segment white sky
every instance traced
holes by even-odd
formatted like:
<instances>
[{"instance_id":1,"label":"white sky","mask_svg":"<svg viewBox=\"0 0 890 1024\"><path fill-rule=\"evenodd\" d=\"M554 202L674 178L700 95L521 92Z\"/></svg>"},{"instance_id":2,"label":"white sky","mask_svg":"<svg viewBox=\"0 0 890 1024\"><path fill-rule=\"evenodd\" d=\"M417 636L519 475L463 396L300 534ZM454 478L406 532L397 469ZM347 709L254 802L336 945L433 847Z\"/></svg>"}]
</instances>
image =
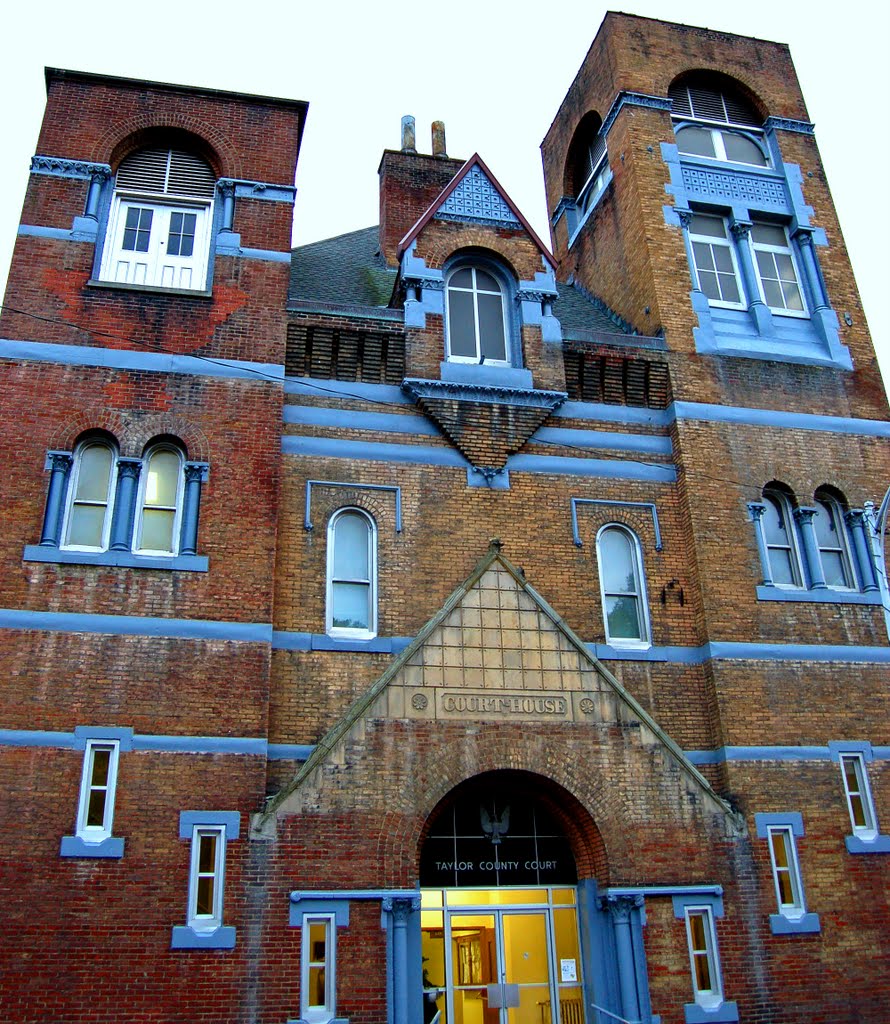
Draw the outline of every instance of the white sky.
<instances>
[{"instance_id":1,"label":"white sky","mask_svg":"<svg viewBox=\"0 0 890 1024\"><path fill-rule=\"evenodd\" d=\"M4 282L45 100L44 65L306 100L310 108L299 165L294 241L299 244L377 223L377 167L383 148L398 148L401 115L415 115L419 149L429 152L429 124L444 119L450 156L481 155L542 238L549 242L539 145L609 5L578 0L481 0L475 3L408 3L392 0L268 0L258 5L219 0L212 4L159 0L137 14L62 0L9 6L0 26L0 93L3 97L3 156L0 172L0 279ZM637 1L612 5L632 13L789 43L850 253L885 379L890 381L890 314L885 294L890 277L889 246L875 214L885 205L890 148L886 109L890 94L890 3L866 0L749 0L730 4L712 0Z\"/></svg>"}]
</instances>

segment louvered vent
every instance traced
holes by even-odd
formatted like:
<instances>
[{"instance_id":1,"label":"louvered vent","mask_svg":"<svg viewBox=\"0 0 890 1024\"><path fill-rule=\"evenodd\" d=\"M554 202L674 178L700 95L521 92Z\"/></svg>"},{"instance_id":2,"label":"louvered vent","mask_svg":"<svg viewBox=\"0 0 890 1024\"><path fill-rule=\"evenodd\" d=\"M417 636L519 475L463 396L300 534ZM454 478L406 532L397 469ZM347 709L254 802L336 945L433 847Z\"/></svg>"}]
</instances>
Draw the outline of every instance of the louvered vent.
<instances>
[{"instance_id":1,"label":"louvered vent","mask_svg":"<svg viewBox=\"0 0 890 1024\"><path fill-rule=\"evenodd\" d=\"M148 148L135 152L123 160L117 173L117 188L157 195L166 195L197 199L212 199L215 187L215 177L210 167L201 157L189 152L166 148Z\"/></svg>"},{"instance_id":2,"label":"louvered vent","mask_svg":"<svg viewBox=\"0 0 890 1024\"><path fill-rule=\"evenodd\" d=\"M680 116L691 117L723 123L729 123L759 127L760 119L747 103L739 97L717 89L695 86L678 85L670 87L669 96L673 102L673 113Z\"/></svg>"}]
</instances>

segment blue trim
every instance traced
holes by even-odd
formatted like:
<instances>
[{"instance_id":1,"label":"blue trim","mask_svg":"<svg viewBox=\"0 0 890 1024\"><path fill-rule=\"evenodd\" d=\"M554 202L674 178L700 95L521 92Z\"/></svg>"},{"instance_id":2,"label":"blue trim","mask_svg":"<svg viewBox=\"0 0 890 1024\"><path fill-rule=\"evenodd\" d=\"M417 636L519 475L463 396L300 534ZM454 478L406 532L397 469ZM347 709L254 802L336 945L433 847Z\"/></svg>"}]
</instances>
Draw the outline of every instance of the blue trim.
<instances>
[{"instance_id":1,"label":"blue trim","mask_svg":"<svg viewBox=\"0 0 890 1024\"><path fill-rule=\"evenodd\" d=\"M118 837L109 837L98 843L87 843L78 836L66 836L61 839L59 856L67 858L100 858L119 859L123 857L125 842L124 838Z\"/></svg>"},{"instance_id":2,"label":"blue trim","mask_svg":"<svg viewBox=\"0 0 890 1024\"><path fill-rule=\"evenodd\" d=\"M171 937L171 949L234 949L236 942L236 929L231 926L221 926L213 931L205 932L196 931L188 926L173 926Z\"/></svg>"},{"instance_id":3,"label":"blue trim","mask_svg":"<svg viewBox=\"0 0 890 1024\"><path fill-rule=\"evenodd\" d=\"M98 565L104 566L177 571L207 572L209 567L208 556L180 555L170 557L141 555L123 551L85 552L38 545L26 545L23 552L23 561L62 564Z\"/></svg>"},{"instance_id":4,"label":"blue trim","mask_svg":"<svg viewBox=\"0 0 890 1024\"><path fill-rule=\"evenodd\" d=\"M769 116L764 123L763 127L766 132L777 129L797 133L811 135L815 135L815 126L811 122L793 119L773 116Z\"/></svg>"},{"instance_id":5,"label":"blue trim","mask_svg":"<svg viewBox=\"0 0 890 1024\"><path fill-rule=\"evenodd\" d=\"M855 835L849 835L845 837L845 844L847 851L851 854L855 854L890 853L890 836L878 834L873 840L865 840Z\"/></svg>"},{"instance_id":6,"label":"blue trim","mask_svg":"<svg viewBox=\"0 0 890 1024\"><path fill-rule=\"evenodd\" d=\"M768 838L768 826L790 826L795 837L804 836L803 818L800 812L787 811L789 812L756 813L754 817L757 837L764 839Z\"/></svg>"},{"instance_id":7,"label":"blue trim","mask_svg":"<svg viewBox=\"0 0 890 1024\"><path fill-rule=\"evenodd\" d=\"M95 176L110 180L113 171L109 164L35 154L31 160L30 173L49 175L66 178L90 180Z\"/></svg>"},{"instance_id":8,"label":"blue trim","mask_svg":"<svg viewBox=\"0 0 890 1024\"><path fill-rule=\"evenodd\" d=\"M370 400L391 404L414 405L414 401L401 391L400 386L354 382L344 382L333 379L289 377L284 381L284 394L295 394L316 397L321 393L328 399L353 399Z\"/></svg>"},{"instance_id":9,"label":"blue trim","mask_svg":"<svg viewBox=\"0 0 890 1024\"><path fill-rule=\"evenodd\" d=\"M832 761L839 764L841 754L860 754L865 762L868 763L874 760L874 754L872 745L870 741L830 741L828 747Z\"/></svg>"},{"instance_id":10,"label":"blue trim","mask_svg":"<svg viewBox=\"0 0 890 1024\"><path fill-rule=\"evenodd\" d=\"M640 502L572 497L571 502L571 515L573 538L574 545L578 547L582 547L577 511L579 505L592 505L608 507L612 507L648 509L652 516L656 551L661 551L663 547L658 515L655 503L649 502Z\"/></svg>"},{"instance_id":11,"label":"blue trim","mask_svg":"<svg viewBox=\"0 0 890 1024\"><path fill-rule=\"evenodd\" d=\"M0 359L38 361L126 370L172 373L217 377L244 378L263 381L275 377L274 383L284 382L284 365L276 364L183 355L86 346L79 346L0 339Z\"/></svg>"},{"instance_id":12,"label":"blue trim","mask_svg":"<svg viewBox=\"0 0 890 1024\"><path fill-rule=\"evenodd\" d=\"M73 733L69 733L54 731L2 729L0 733L0 746L48 748L71 749L85 749L79 746L78 741Z\"/></svg>"},{"instance_id":13,"label":"blue trim","mask_svg":"<svg viewBox=\"0 0 890 1024\"><path fill-rule=\"evenodd\" d=\"M504 383L452 382L444 380L413 378L404 378L401 387L416 400L425 399L439 399L539 409L551 412L562 404L567 398L566 392L519 387Z\"/></svg>"},{"instance_id":14,"label":"blue trim","mask_svg":"<svg viewBox=\"0 0 890 1024\"><path fill-rule=\"evenodd\" d=\"M377 637L366 640L357 640L339 639L322 634L282 631L272 631L272 648L280 650L307 651L313 650L382 653L401 653L414 639L409 637Z\"/></svg>"},{"instance_id":15,"label":"blue trim","mask_svg":"<svg viewBox=\"0 0 890 1024\"><path fill-rule=\"evenodd\" d=\"M0 628L20 630L96 633L116 635L148 636L183 639L235 641L249 643L270 643L272 634L271 625L263 623L244 623L210 620L165 618L85 613L38 611L18 609L0 609Z\"/></svg>"},{"instance_id":16,"label":"blue trim","mask_svg":"<svg viewBox=\"0 0 890 1024\"><path fill-rule=\"evenodd\" d=\"M224 826L226 842L239 839L241 816L239 812L227 811L181 811L179 819L179 839L192 839L194 826Z\"/></svg>"},{"instance_id":17,"label":"blue trim","mask_svg":"<svg viewBox=\"0 0 890 1024\"><path fill-rule=\"evenodd\" d=\"M74 730L75 744L75 749L85 751L88 740L117 740L120 752L130 752L133 748L133 728L127 727L76 726Z\"/></svg>"},{"instance_id":18,"label":"blue trim","mask_svg":"<svg viewBox=\"0 0 890 1024\"><path fill-rule=\"evenodd\" d=\"M438 427L424 416L363 412L337 407L303 406L285 405L283 412L283 423L409 434L415 435L442 436Z\"/></svg>"},{"instance_id":19,"label":"blue trim","mask_svg":"<svg viewBox=\"0 0 890 1024\"><path fill-rule=\"evenodd\" d=\"M568 400L552 412L553 417L560 418L636 424L659 428L669 428L674 421L675 416L668 410L662 410L584 402Z\"/></svg>"},{"instance_id":20,"label":"blue trim","mask_svg":"<svg viewBox=\"0 0 890 1024\"><path fill-rule=\"evenodd\" d=\"M394 485L370 484L351 481L307 480L304 516L304 529L308 531L313 529L311 514L312 487L317 486L388 492L393 492L395 501L395 533L402 533L402 514L401 487Z\"/></svg>"},{"instance_id":21,"label":"blue trim","mask_svg":"<svg viewBox=\"0 0 890 1024\"><path fill-rule=\"evenodd\" d=\"M703 884L701 885L666 885L632 886L610 886L603 891L607 895L637 895L663 897L686 896L700 902L698 897L723 897L723 886L719 884Z\"/></svg>"},{"instance_id":22,"label":"blue trim","mask_svg":"<svg viewBox=\"0 0 890 1024\"><path fill-rule=\"evenodd\" d=\"M583 477L647 481L654 483L675 483L677 478L674 465L650 465L629 461L526 454L518 454L509 457L507 461L507 469L512 472L528 472L542 474L569 475Z\"/></svg>"},{"instance_id":23,"label":"blue trim","mask_svg":"<svg viewBox=\"0 0 890 1024\"><path fill-rule=\"evenodd\" d=\"M307 761L314 751L316 749L314 745L280 744L268 743L266 755L268 760L284 760Z\"/></svg>"},{"instance_id":24,"label":"blue trim","mask_svg":"<svg viewBox=\"0 0 890 1024\"><path fill-rule=\"evenodd\" d=\"M772 934L778 935L808 934L821 932L821 924L818 914L808 912L797 918L791 918L781 914L770 914L770 927Z\"/></svg>"},{"instance_id":25,"label":"blue trim","mask_svg":"<svg viewBox=\"0 0 890 1024\"><path fill-rule=\"evenodd\" d=\"M75 232L71 229L58 228L33 225L19 224L17 231L17 235L22 236L27 236L61 240L68 241L85 241L88 239L75 237Z\"/></svg>"},{"instance_id":26,"label":"blue trim","mask_svg":"<svg viewBox=\"0 0 890 1024\"><path fill-rule=\"evenodd\" d=\"M301 927L303 915L328 914L334 914L336 927L340 928L349 927L350 904L348 899L316 898L310 894L304 895L295 892L291 897L289 909L289 926L294 927Z\"/></svg>"},{"instance_id":27,"label":"blue trim","mask_svg":"<svg viewBox=\"0 0 890 1024\"><path fill-rule=\"evenodd\" d=\"M622 433L607 431L585 430L545 427L541 427L529 438L529 443L544 442L596 449L638 452L660 455L672 455L672 442L669 437Z\"/></svg>"},{"instance_id":28,"label":"blue trim","mask_svg":"<svg viewBox=\"0 0 890 1024\"><path fill-rule=\"evenodd\" d=\"M757 599L763 601L824 603L843 604L878 605L882 604L880 592L867 592L847 591L828 588L815 590L799 589L785 589L774 586L758 585L756 589Z\"/></svg>"},{"instance_id":29,"label":"blue trim","mask_svg":"<svg viewBox=\"0 0 890 1024\"><path fill-rule=\"evenodd\" d=\"M628 91L620 91L612 103L600 130L600 135L607 136L615 120L625 106L639 106L652 109L667 111L672 110L673 102L671 98Z\"/></svg>"},{"instance_id":30,"label":"blue trim","mask_svg":"<svg viewBox=\"0 0 890 1024\"><path fill-rule=\"evenodd\" d=\"M828 748L819 746L725 746L712 751L683 751L686 757L693 765L718 765L726 762L741 761L757 762L772 761L786 762L831 760Z\"/></svg>"},{"instance_id":31,"label":"blue trim","mask_svg":"<svg viewBox=\"0 0 890 1024\"><path fill-rule=\"evenodd\" d=\"M344 889L342 890L308 891L295 890L290 893L289 899L293 903L308 899L315 900L336 900L340 899L353 900L382 900L387 898L400 899L415 899L420 897L420 889Z\"/></svg>"},{"instance_id":32,"label":"blue trim","mask_svg":"<svg viewBox=\"0 0 890 1024\"><path fill-rule=\"evenodd\" d=\"M691 892L673 895L672 904L675 918L685 919L685 911L687 907L696 907L705 906L710 907L715 918L722 918L724 914L724 905L722 892L718 894L703 892L699 893Z\"/></svg>"},{"instance_id":33,"label":"blue trim","mask_svg":"<svg viewBox=\"0 0 890 1024\"><path fill-rule=\"evenodd\" d=\"M445 361L440 363L440 381L451 383L529 390L534 388L532 371L515 366L492 366L475 363L464 363Z\"/></svg>"},{"instance_id":34,"label":"blue trim","mask_svg":"<svg viewBox=\"0 0 890 1024\"><path fill-rule=\"evenodd\" d=\"M229 754L265 756L267 752L267 743L265 738L233 737L158 735L136 735L133 739L133 750L163 752L205 754Z\"/></svg>"},{"instance_id":35,"label":"blue trim","mask_svg":"<svg viewBox=\"0 0 890 1024\"><path fill-rule=\"evenodd\" d=\"M221 178L217 180L217 187L233 187L235 198L240 198L265 201L280 202L291 204L295 201L297 190L293 185L276 184L243 179Z\"/></svg>"},{"instance_id":36,"label":"blue trim","mask_svg":"<svg viewBox=\"0 0 890 1024\"><path fill-rule=\"evenodd\" d=\"M494 490L510 490L510 481L509 472L505 469L494 470L490 469L483 469L470 465L467 469L467 488L486 488Z\"/></svg>"},{"instance_id":37,"label":"blue trim","mask_svg":"<svg viewBox=\"0 0 890 1024\"><path fill-rule=\"evenodd\" d=\"M684 1004L685 1024L732 1024L739 1021L738 1003L730 1001L725 1001L713 1009L707 1009L697 1004Z\"/></svg>"}]
</instances>

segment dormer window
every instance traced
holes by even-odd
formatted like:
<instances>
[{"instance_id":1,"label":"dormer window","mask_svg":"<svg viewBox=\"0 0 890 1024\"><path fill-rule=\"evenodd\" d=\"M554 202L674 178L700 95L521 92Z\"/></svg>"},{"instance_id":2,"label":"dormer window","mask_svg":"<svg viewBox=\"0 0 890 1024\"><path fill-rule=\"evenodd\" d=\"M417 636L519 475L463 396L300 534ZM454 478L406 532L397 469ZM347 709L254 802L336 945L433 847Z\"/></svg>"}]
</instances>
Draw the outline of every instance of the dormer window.
<instances>
[{"instance_id":1,"label":"dormer window","mask_svg":"<svg viewBox=\"0 0 890 1024\"><path fill-rule=\"evenodd\" d=\"M447 322L448 360L458 362L508 365L503 287L493 275L480 267L464 265L453 271L447 279Z\"/></svg>"},{"instance_id":2,"label":"dormer window","mask_svg":"<svg viewBox=\"0 0 890 1024\"><path fill-rule=\"evenodd\" d=\"M769 160L759 141L762 119L748 102L728 86L692 82L671 86L669 96L673 102L673 116L678 149L683 154L764 167L769 166Z\"/></svg>"},{"instance_id":3,"label":"dormer window","mask_svg":"<svg viewBox=\"0 0 890 1024\"><path fill-rule=\"evenodd\" d=\"M124 158L118 170L99 278L104 281L175 289L202 290L206 287L212 208L215 185L215 173L201 156L185 150L163 147L141 149Z\"/></svg>"}]
</instances>

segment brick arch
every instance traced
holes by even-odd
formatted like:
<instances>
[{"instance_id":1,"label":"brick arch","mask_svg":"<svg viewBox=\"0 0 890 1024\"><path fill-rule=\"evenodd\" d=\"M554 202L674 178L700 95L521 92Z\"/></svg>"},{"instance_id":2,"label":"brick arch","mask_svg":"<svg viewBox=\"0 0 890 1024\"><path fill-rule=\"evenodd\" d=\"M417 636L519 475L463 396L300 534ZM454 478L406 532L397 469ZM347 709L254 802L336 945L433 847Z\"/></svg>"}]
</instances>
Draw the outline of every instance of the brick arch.
<instances>
[{"instance_id":1,"label":"brick arch","mask_svg":"<svg viewBox=\"0 0 890 1024\"><path fill-rule=\"evenodd\" d=\"M770 112L768 107L755 86L761 84L756 77L749 78L743 74L730 75L717 66L711 68L702 66L682 70L663 83L663 95L667 95L671 87L684 84L688 81L699 79L715 87L724 89L728 92L733 92L749 104L762 120L766 119Z\"/></svg>"},{"instance_id":2,"label":"brick arch","mask_svg":"<svg viewBox=\"0 0 890 1024\"><path fill-rule=\"evenodd\" d=\"M602 119L598 111L588 110L578 121L566 150L563 173L563 195L577 197L585 182L580 179L579 161L583 150L596 137L602 126Z\"/></svg>"},{"instance_id":3,"label":"brick arch","mask_svg":"<svg viewBox=\"0 0 890 1024\"><path fill-rule=\"evenodd\" d=\"M157 111L149 114L141 114L110 125L95 143L91 157L93 161L109 163L115 169L124 157L147 143L151 136L164 129L171 129L193 137L204 152L217 176L238 178L242 176L240 158L227 139L212 125L196 117L168 111Z\"/></svg>"},{"instance_id":4,"label":"brick arch","mask_svg":"<svg viewBox=\"0 0 890 1024\"><path fill-rule=\"evenodd\" d=\"M116 411L98 406L98 408L79 411L57 427L50 439L50 448L62 451L72 451L84 434L99 432L112 436L118 443L122 454L126 454L124 450L124 439L127 433L127 424L125 418Z\"/></svg>"},{"instance_id":5,"label":"brick arch","mask_svg":"<svg viewBox=\"0 0 890 1024\"><path fill-rule=\"evenodd\" d=\"M161 436L178 439L184 446L187 458L192 461L210 462L210 443L204 432L186 419L176 414L160 413L139 418L131 424L127 438L129 454L139 458L151 442Z\"/></svg>"}]
</instances>

